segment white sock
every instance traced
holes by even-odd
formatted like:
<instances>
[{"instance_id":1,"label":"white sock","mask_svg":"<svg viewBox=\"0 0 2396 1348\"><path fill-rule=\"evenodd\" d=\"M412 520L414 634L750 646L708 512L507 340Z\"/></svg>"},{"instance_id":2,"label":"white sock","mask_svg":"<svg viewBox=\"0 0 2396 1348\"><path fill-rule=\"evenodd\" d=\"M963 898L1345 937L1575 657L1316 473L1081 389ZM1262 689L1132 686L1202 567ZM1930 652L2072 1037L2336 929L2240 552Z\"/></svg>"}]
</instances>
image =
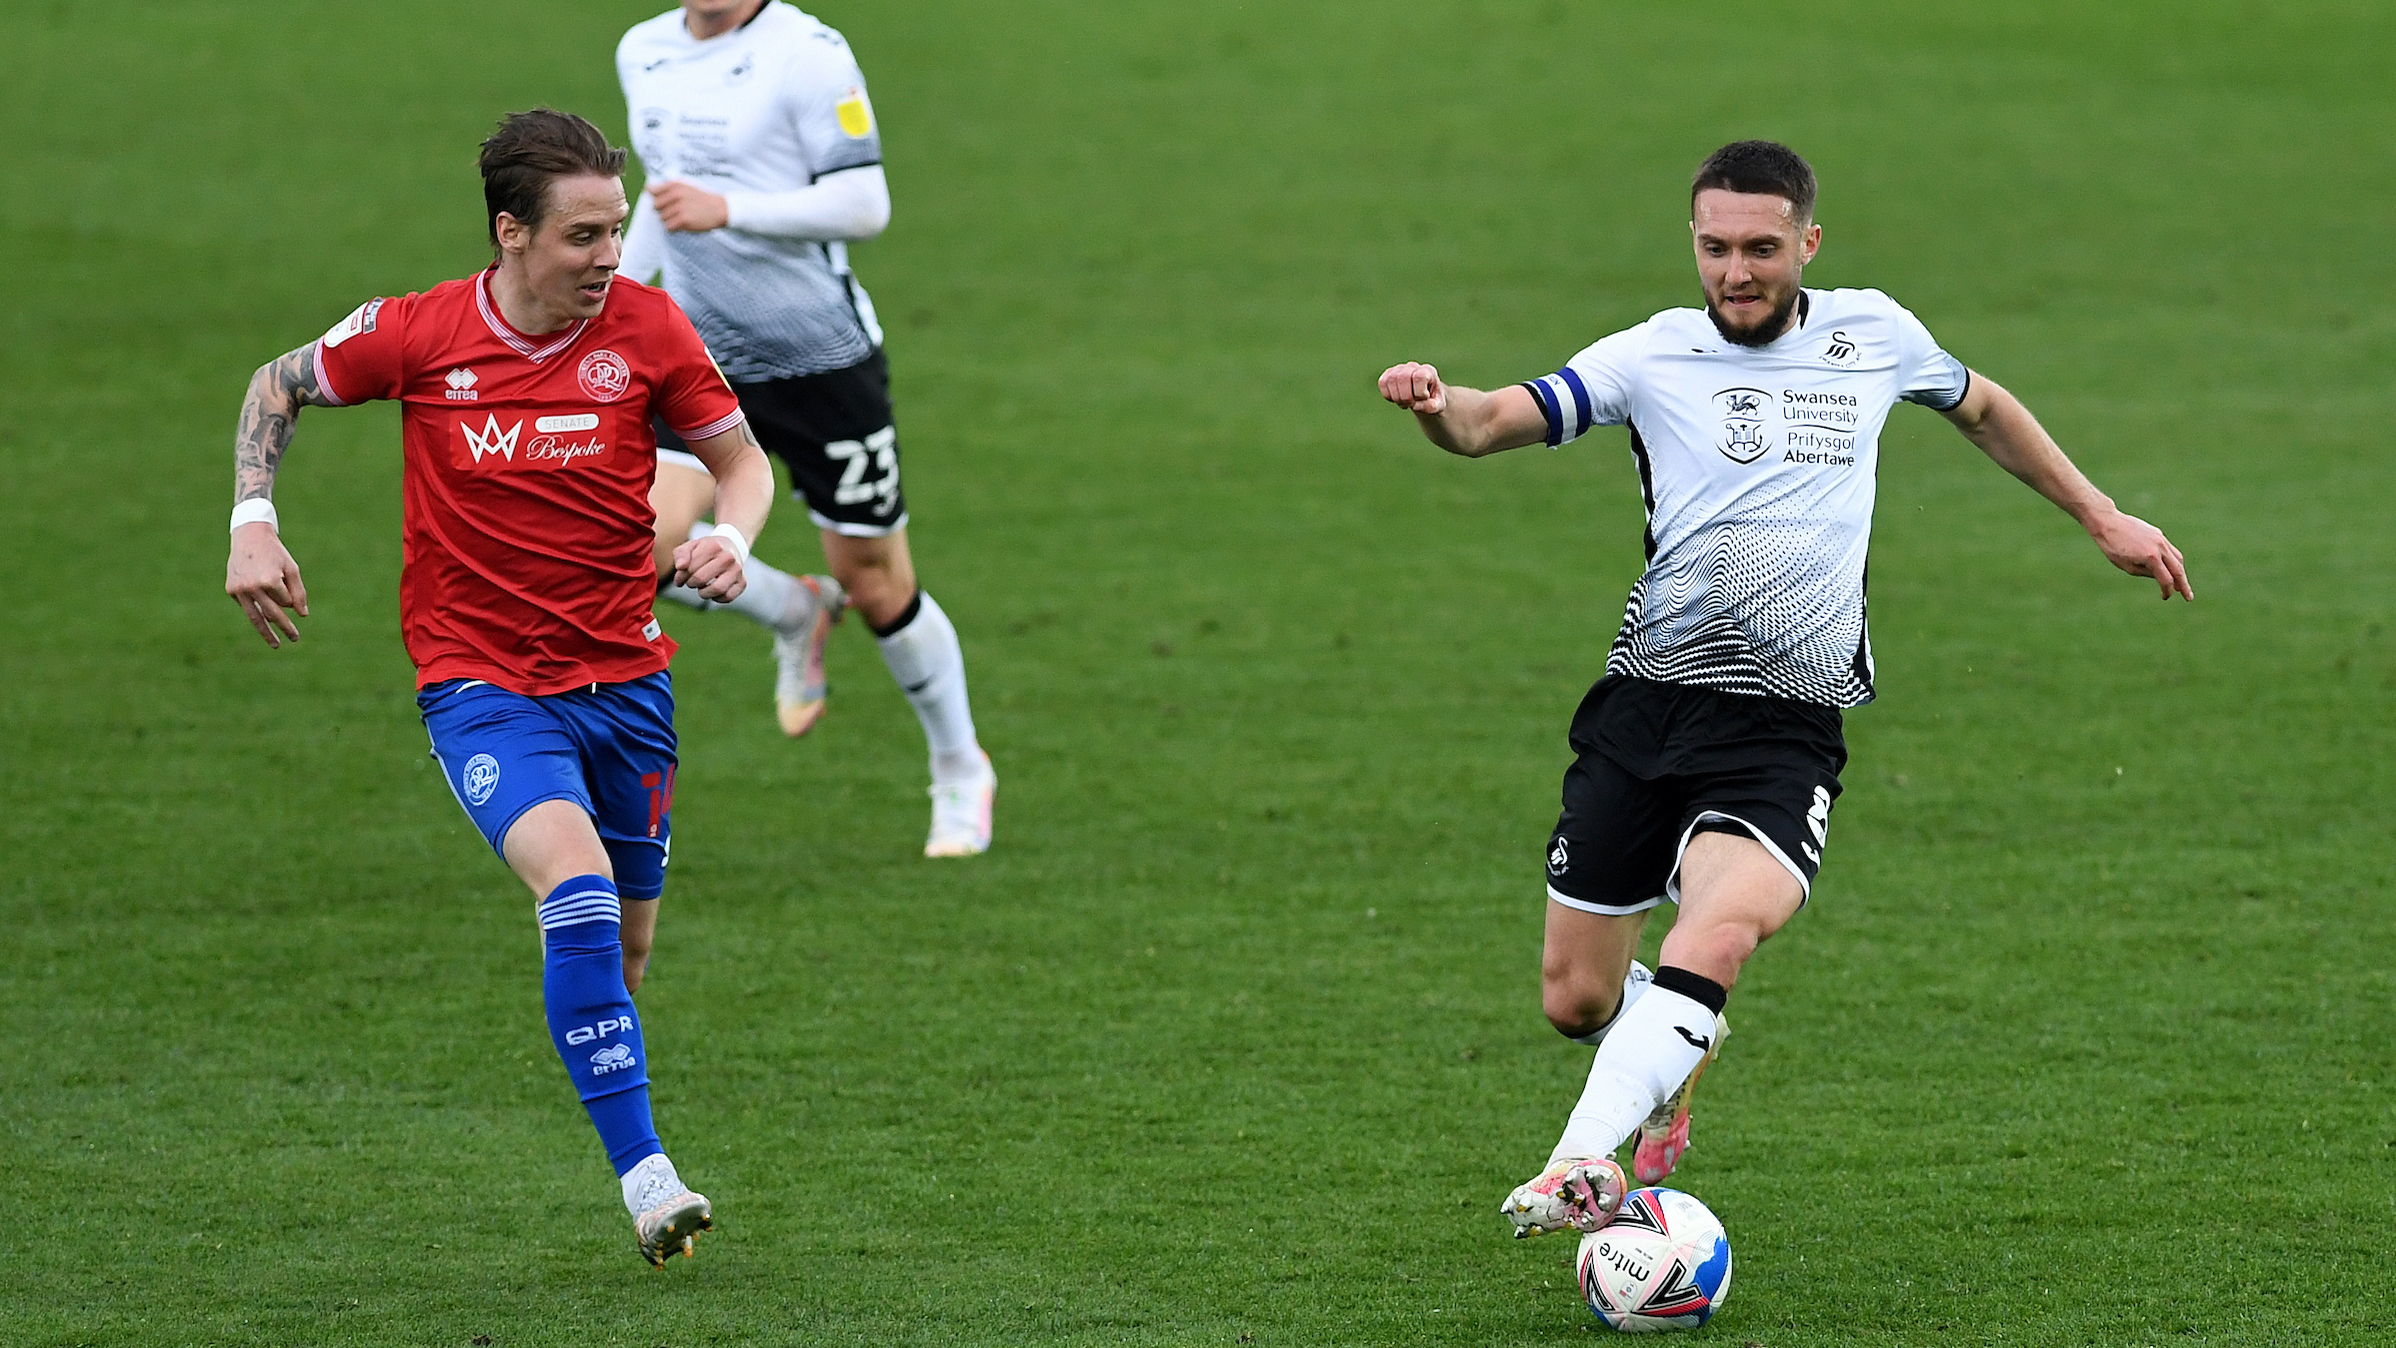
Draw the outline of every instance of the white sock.
<instances>
[{"instance_id":1,"label":"white sock","mask_svg":"<svg viewBox=\"0 0 2396 1348\"><path fill-rule=\"evenodd\" d=\"M723 609L742 614L761 625L778 631L792 625L805 608L804 587L792 576L753 556L743 567L748 583L741 595L728 603L707 599L695 587L669 584L660 591L664 597L701 611ZM689 537L695 539L709 535L713 526L705 522L694 522Z\"/></svg>"},{"instance_id":2,"label":"white sock","mask_svg":"<svg viewBox=\"0 0 2396 1348\"><path fill-rule=\"evenodd\" d=\"M649 1209L683 1191L684 1187L671 1161L661 1152L644 1159L620 1177L624 1202L632 1215L637 1217Z\"/></svg>"},{"instance_id":3,"label":"white sock","mask_svg":"<svg viewBox=\"0 0 2396 1348\"><path fill-rule=\"evenodd\" d=\"M1550 1158L1609 1156L1699 1065L1718 1030L1715 1014L1702 1004L1672 989L1650 985L1634 1007L1619 1017L1597 1053L1584 1089Z\"/></svg>"},{"instance_id":4,"label":"white sock","mask_svg":"<svg viewBox=\"0 0 2396 1348\"><path fill-rule=\"evenodd\" d=\"M961 646L952 622L929 593L917 591L917 612L902 628L876 638L887 667L918 715L927 739L934 782L951 781L979 775L984 769L970 710Z\"/></svg>"},{"instance_id":5,"label":"white sock","mask_svg":"<svg viewBox=\"0 0 2396 1348\"><path fill-rule=\"evenodd\" d=\"M1653 973L1645 966L1634 959L1626 975L1618 1006L1607 1022L1588 1034L1573 1037L1574 1042L1594 1047L1600 1045L1616 1026L1620 1025L1625 1014L1652 985Z\"/></svg>"}]
</instances>

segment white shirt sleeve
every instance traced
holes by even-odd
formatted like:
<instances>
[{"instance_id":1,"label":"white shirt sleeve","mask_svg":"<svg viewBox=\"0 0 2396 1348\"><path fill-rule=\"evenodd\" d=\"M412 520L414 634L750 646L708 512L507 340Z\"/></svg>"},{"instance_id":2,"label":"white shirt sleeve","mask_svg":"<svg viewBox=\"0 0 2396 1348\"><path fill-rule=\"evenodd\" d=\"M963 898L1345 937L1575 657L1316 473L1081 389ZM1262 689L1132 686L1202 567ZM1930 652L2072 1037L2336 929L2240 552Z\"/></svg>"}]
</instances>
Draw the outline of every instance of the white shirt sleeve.
<instances>
[{"instance_id":1,"label":"white shirt sleeve","mask_svg":"<svg viewBox=\"0 0 2396 1348\"><path fill-rule=\"evenodd\" d=\"M1647 323L1606 336L1574 355L1557 373L1523 383L1539 404L1548 424L1545 442L1553 448L1576 439L1595 426L1623 424L1631 416L1638 357L1646 338Z\"/></svg>"},{"instance_id":2,"label":"white shirt sleeve","mask_svg":"<svg viewBox=\"0 0 2396 1348\"><path fill-rule=\"evenodd\" d=\"M1942 349L1923 323L1914 314L1891 301L1896 313L1898 330L1904 335L1900 369L1900 399L1944 412L1961 404L1969 388L1969 371L1960 361Z\"/></svg>"},{"instance_id":3,"label":"white shirt sleeve","mask_svg":"<svg viewBox=\"0 0 2396 1348\"><path fill-rule=\"evenodd\" d=\"M884 168L875 164L829 173L803 188L780 192L734 191L726 193L730 228L757 235L818 241L857 240L875 237L887 226L891 210Z\"/></svg>"},{"instance_id":4,"label":"white shirt sleeve","mask_svg":"<svg viewBox=\"0 0 2396 1348\"><path fill-rule=\"evenodd\" d=\"M813 176L817 181L840 171L883 163L879 129L860 69L844 40L836 46L815 45L789 71L785 96L792 123Z\"/></svg>"},{"instance_id":5,"label":"white shirt sleeve","mask_svg":"<svg viewBox=\"0 0 2396 1348\"><path fill-rule=\"evenodd\" d=\"M662 270L665 254L665 228L652 200L644 189L639 193L624 237L618 273L643 283L653 283Z\"/></svg>"}]
</instances>

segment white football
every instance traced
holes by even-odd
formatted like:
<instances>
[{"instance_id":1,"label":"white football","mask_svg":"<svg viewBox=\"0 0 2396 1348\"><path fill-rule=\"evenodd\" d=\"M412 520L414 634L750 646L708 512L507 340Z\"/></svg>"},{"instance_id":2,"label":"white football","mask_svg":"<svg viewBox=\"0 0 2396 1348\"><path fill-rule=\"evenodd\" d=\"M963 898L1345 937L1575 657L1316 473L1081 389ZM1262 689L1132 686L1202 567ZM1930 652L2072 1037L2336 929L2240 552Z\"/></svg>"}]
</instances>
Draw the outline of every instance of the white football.
<instances>
[{"instance_id":1,"label":"white football","mask_svg":"<svg viewBox=\"0 0 2396 1348\"><path fill-rule=\"evenodd\" d=\"M1698 1327L1726 1302L1733 1258L1721 1221L1695 1197L1673 1189L1649 1187L1633 1191L1624 1198L1619 1213L1607 1226L1583 1236L1576 1261L1579 1287L1590 1310L1611 1327L1627 1333Z\"/></svg>"}]
</instances>

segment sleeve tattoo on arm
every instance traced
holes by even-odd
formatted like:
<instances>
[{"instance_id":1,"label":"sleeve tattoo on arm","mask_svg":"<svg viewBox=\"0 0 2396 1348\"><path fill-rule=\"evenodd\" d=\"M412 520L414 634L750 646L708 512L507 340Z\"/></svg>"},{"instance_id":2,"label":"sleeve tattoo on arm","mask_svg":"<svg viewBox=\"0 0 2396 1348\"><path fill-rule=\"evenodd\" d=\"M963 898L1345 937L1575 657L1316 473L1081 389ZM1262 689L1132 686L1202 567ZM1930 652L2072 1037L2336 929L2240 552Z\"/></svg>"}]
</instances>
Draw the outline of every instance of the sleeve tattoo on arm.
<instances>
[{"instance_id":1,"label":"sleeve tattoo on arm","mask_svg":"<svg viewBox=\"0 0 2396 1348\"><path fill-rule=\"evenodd\" d=\"M243 405L236 431L236 503L268 496L284 453L293 436L297 414L302 405L333 406L317 381L312 344L290 351L262 369L253 380Z\"/></svg>"}]
</instances>

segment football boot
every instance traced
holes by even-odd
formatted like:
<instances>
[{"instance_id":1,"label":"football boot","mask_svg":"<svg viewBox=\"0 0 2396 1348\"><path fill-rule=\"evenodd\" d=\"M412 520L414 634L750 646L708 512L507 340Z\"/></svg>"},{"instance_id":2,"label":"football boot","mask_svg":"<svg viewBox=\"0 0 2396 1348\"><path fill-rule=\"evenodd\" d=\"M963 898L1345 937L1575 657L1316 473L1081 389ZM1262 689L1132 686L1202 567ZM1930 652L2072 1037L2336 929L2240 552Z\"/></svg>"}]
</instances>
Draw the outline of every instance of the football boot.
<instances>
[{"instance_id":1,"label":"football boot","mask_svg":"<svg viewBox=\"0 0 2396 1348\"><path fill-rule=\"evenodd\" d=\"M1516 1240L1568 1229L1586 1233L1601 1228L1613 1219L1630 1187L1619 1164L1609 1157L1585 1158L1564 1157L1555 1160L1537 1177L1516 1188L1501 1205L1501 1213L1514 1223Z\"/></svg>"},{"instance_id":2,"label":"football boot","mask_svg":"<svg viewBox=\"0 0 2396 1348\"><path fill-rule=\"evenodd\" d=\"M776 697L778 719L785 734L793 738L805 735L825 711L829 693L823 655L830 633L846 611L847 598L840 584L830 576L801 575L794 578L810 601L797 621L778 630L773 642L773 655L777 666Z\"/></svg>"},{"instance_id":3,"label":"football boot","mask_svg":"<svg viewBox=\"0 0 2396 1348\"><path fill-rule=\"evenodd\" d=\"M931 786L932 820L923 855L930 857L956 857L976 855L987 850L991 840L996 777L985 752L979 774L956 782L936 782Z\"/></svg>"},{"instance_id":4,"label":"football boot","mask_svg":"<svg viewBox=\"0 0 2396 1348\"><path fill-rule=\"evenodd\" d=\"M1657 1106L1639 1128L1633 1156L1632 1172L1641 1185L1655 1185L1670 1176L1689 1147L1690 1101L1699 1078L1717 1056L1729 1033L1726 1015L1717 1015L1715 1032L1699 1064L1670 1096Z\"/></svg>"}]
</instances>

